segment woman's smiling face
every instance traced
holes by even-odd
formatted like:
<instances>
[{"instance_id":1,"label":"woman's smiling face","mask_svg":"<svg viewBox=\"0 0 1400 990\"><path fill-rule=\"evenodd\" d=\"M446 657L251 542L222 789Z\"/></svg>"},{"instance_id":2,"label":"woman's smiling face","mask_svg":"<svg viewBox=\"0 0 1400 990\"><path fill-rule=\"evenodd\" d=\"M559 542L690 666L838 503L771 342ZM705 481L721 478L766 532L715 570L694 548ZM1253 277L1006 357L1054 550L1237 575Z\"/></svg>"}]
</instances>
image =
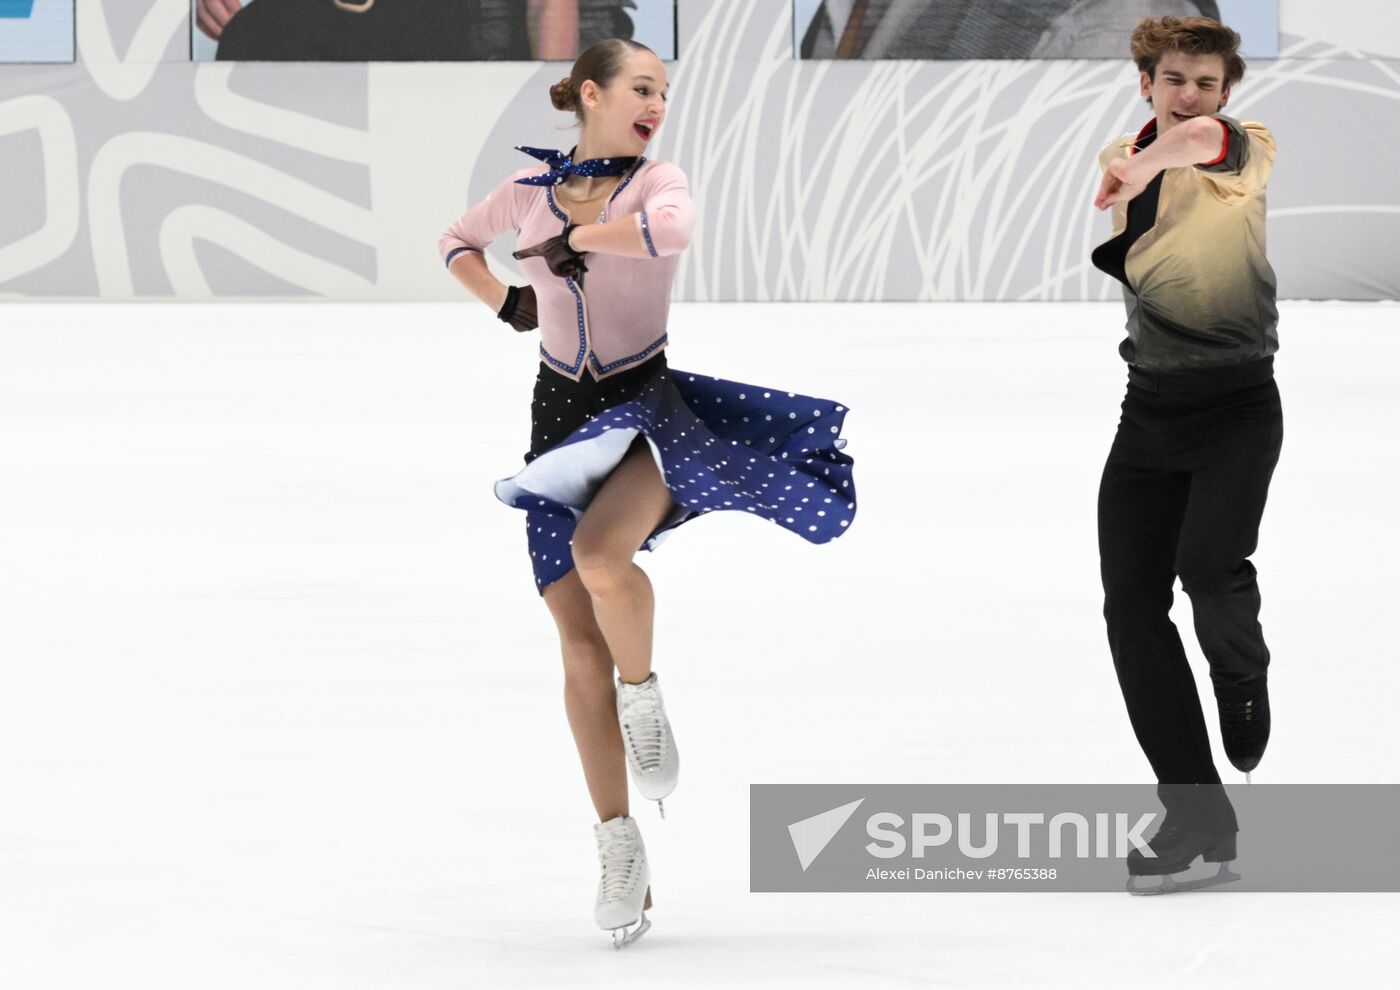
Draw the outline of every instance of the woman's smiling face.
<instances>
[{"instance_id":1,"label":"woman's smiling face","mask_svg":"<svg viewBox=\"0 0 1400 990\"><path fill-rule=\"evenodd\" d=\"M633 154L640 156L665 119L668 82L664 66L653 52L637 51L627 56L619 72L607 87L599 87L590 80L583 84L582 94L585 111L585 128L589 145L629 150Z\"/></svg>"}]
</instances>

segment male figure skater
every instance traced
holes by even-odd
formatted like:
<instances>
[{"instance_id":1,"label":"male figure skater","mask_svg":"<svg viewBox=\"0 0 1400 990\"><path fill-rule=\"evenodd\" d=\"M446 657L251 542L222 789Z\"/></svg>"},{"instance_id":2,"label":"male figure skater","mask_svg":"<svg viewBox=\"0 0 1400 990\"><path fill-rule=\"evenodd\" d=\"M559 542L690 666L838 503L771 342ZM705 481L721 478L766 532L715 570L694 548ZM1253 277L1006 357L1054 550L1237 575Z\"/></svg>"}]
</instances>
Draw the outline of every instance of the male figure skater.
<instances>
[{"instance_id":1,"label":"male figure skater","mask_svg":"<svg viewBox=\"0 0 1400 990\"><path fill-rule=\"evenodd\" d=\"M1130 376L1119 427L1103 473L1098 506L1098 530L1109 644L1134 731L1157 776L1166 818L1150 844L1157 858L1129 855L1129 873L1169 875L1185 869L1198 855L1213 863L1233 860L1237 823L1212 760L1202 708L1177 629L1168 617L1176 577L1191 600L1197 636L1210 668L1226 754L1235 768L1248 773L1263 756L1270 725L1266 673L1270 657L1259 622L1260 594L1250 561L1282 438L1282 414L1271 357L1278 348L1274 274L1265 256L1265 190L1276 148L1266 127L1221 114L1244 71L1237 33L1211 18L1168 18L1143 20L1132 35L1131 49L1153 117L1139 133L1113 142L1099 157L1104 177L1094 205L1113 209L1115 237L1092 252L1093 264L1124 283L1128 338L1119 346Z\"/></svg>"}]
</instances>

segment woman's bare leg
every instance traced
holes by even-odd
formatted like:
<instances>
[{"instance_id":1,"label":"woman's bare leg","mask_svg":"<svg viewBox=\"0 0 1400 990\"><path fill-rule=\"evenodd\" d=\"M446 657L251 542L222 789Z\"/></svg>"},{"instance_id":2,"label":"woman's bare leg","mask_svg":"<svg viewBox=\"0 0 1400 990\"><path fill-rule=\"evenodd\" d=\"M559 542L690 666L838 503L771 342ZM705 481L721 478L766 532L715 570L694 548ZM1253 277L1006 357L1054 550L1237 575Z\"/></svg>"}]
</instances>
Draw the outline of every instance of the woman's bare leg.
<instances>
[{"instance_id":1,"label":"woman's bare leg","mask_svg":"<svg viewBox=\"0 0 1400 990\"><path fill-rule=\"evenodd\" d=\"M575 529L572 550L576 572L592 600L593 613L622 681L640 684L651 673L654 597L650 579L632 560L642 543L668 515L674 503L646 440L640 436L594 496Z\"/></svg>"},{"instance_id":2,"label":"woman's bare leg","mask_svg":"<svg viewBox=\"0 0 1400 990\"><path fill-rule=\"evenodd\" d=\"M616 710L616 698L613 680L614 663L606 642L594 618L592 598L580 580L576 569L546 587L543 597L558 627L565 672L565 708L582 764L589 793L601 822L629 814L627 775L624 751Z\"/></svg>"}]
</instances>

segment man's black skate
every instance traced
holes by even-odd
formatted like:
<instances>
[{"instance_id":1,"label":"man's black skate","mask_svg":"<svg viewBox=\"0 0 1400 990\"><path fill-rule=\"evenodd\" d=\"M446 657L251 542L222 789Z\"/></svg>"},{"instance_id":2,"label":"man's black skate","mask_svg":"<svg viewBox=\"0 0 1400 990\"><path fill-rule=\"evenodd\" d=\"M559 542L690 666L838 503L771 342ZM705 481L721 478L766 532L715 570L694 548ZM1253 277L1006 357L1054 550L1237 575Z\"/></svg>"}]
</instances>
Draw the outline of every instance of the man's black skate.
<instances>
[{"instance_id":1,"label":"man's black skate","mask_svg":"<svg viewBox=\"0 0 1400 990\"><path fill-rule=\"evenodd\" d=\"M1236 836L1235 832L1213 833L1166 823L1147 844L1156 857L1150 858L1137 848L1128 853L1127 863L1130 876L1127 886L1128 893L1143 895L1182 892L1216 886L1240 879L1228 866L1236 858ZM1207 863L1221 863L1217 874L1199 880L1177 881L1172 875L1185 872L1199 856ZM1139 883L1138 877L1161 876L1163 881L1155 886Z\"/></svg>"},{"instance_id":2,"label":"man's black skate","mask_svg":"<svg viewBox=\"0 0 1400 990\"><path fill-rule=\"evenodd\" d=\"M1239 701L1226 701L1217 699L1222 738L1227 758L1236 769L1247 774L1256 768L1263 756L1269 739L1271 723L1267 684L1262 682L1257 693L1251 698Z\"/></svg>"}]
</instances>

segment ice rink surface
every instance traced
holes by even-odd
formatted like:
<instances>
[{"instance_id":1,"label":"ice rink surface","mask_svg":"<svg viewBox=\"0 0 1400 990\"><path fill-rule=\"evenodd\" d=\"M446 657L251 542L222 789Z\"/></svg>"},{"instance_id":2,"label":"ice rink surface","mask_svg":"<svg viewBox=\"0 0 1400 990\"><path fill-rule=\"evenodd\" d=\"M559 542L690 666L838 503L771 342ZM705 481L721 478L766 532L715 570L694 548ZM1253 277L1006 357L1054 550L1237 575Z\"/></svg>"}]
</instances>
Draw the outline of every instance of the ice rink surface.
<instances>
[{"instance_id":1,"label":"ice rink surface","mask_svg":"<svg viewBox=\"0 0 1400 990\"><path fill-rule=\"evenodd\" d=\"M747 789L751 783L1140 782L1149 778L1118 693L1102 627L1094 516L1096 487L1124 393L1119 304L676 305L671 328L671 366L845 402L861 507L847 535L819 548L744 513L689 522L642 563L658 591L656 659L685 766L665 820L633 796L654 873L653 931L624 954L593 926L593 816L562 709L557 637L532 583L521 514L495 501L490 483L517 470L527 443L536 344L468 305L9 305L0 308L0 981L3 990L314 990L500 987L1093 987L1396 986L1400 895L1206 893L1147 899L1118 894L749 894ZM1397 782L1395 568L1400 490L1400 306L1286 304L1278 369L1287 431L1258 550L1275 730L1258 782ZM1180 594L1176 613L1202 684L1205 671Z\"/></svg>"}]
</instances>

